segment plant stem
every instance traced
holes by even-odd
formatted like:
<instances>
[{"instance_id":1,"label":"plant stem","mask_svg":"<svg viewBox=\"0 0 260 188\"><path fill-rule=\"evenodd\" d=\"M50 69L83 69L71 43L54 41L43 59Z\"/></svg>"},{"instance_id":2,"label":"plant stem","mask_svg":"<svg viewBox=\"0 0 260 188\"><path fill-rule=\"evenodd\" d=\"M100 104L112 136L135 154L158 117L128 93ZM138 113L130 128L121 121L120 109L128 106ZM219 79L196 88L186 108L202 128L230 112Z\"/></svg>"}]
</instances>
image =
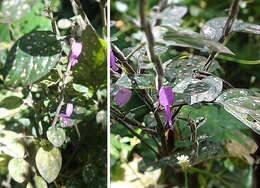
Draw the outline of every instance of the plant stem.
<instances>
[{"instance_id":1,"label":"plant stem","mask_svg":"<svg viewBox=\"0 0 260 188\"><path fill-rule=\"evenodd\" d=\"M162 66L162 63L159 57L155 54L154 47L154 38L151 27L149 22L146 18L147 16L145 13L146 4L146 0L140 0L139 3L139 7L140 21L141 28L145 34L148 47L148 51L152 62L156 64L156 74L157 72L156 81L156 87L158 91L159 91L163 84L164 74L164 70Z\"/></svg>"},{"instance_id":2,"label":"plant stem","mask_svg":"<svg viewBox=\"0 0 260 188\"><path fill-rule=\"evenodd\" d=\"M154 130L141 125L141 123L134 119L131 119L127 117L116 108L112 106L109 108L111 109L111 113L115 116L122 119L123 120L127 123L131 125L141 129L146 132L151 134L153 135L158 133Z\"/></svg>"},{"instance_id":3,"label":"plant stem","mask_svg":"<svg viewBox=\"0 0 260 188\"><path fill-rule=\"evenodd\" d=\"M145 42L143 42L137 46L125 59L127 62L129 60L131 56L145 45Z\"/></svg>"},{"instance_id":4,"label":"plant stem","mask_svg":"<svg viewBox=\"0 0 260 188\"><path fill-rule=\"evenodd\" d=\"M129 124L122 119L116 116L115 116L112 114L117 121L119 122L126 128L135 136L139 139L140 139L141 142L145 145L152 151L155 153L158 158L160 158L160 154L145 141L143 137L134 131Z\"/></svg>"},{"instance_id":5,"label":"plant stem","mask_svg":"<svg viewBox=\"0 0 260 188\"><path fill-rule=\"evenodd\" d=\"M66 80L69 75L70 70L71 68L72 62L70 61L71 53L70 51L68 58L68 63L65 74L64 75L62 81L63 84L61 88L61 94L59 98L59 103L57 108L56 111L55 117L53 121L51 126L54 127L56 124L60 114L61 108L63 104L64 100L65 88L66 84ZM73 42L75 42L74 40Z\"/></svg>"},{"instance_id":6,"label":"plant stem","mask_svg":"<svg viewBox=\"0 0 260 188\"><path fill-rule=\"evenodd\" d=\"M232 26L236 19L239 11L239 1L241 0L233 0L233 1L230 8L229 15L226 22L223 30L222 35L218 41L218 42L223 43L226 37L230 34ZM215 51L211 53L206 62L206 63L203 68L204 71L208 71L209 69L209 68L213 62L214 59L217 53Z\"/></svg>"},{"instance_id":7,"label":"plant stem","mask_svg":"<svg viewBox=\"0 0 260 188\"><path fill-rule=\"evenodd\" d=\"M45 6L47 7L48 15L51 20L52 29L55 34L60 35L60 32L57 26L56 20L54 19L53 14L51 10L51 9L50 5L49 0L45 0Z\"/></svg>"},{"instance_id":8,"label":"plant stem","mask_svg":"<svg viewBox=\"0 0 260 188\"><path fill-rule=\"evenodd\" d=\"M184 169L185 181L185 188L188 188L188 178L187 169Z\"/></svg>"}]
</instances>

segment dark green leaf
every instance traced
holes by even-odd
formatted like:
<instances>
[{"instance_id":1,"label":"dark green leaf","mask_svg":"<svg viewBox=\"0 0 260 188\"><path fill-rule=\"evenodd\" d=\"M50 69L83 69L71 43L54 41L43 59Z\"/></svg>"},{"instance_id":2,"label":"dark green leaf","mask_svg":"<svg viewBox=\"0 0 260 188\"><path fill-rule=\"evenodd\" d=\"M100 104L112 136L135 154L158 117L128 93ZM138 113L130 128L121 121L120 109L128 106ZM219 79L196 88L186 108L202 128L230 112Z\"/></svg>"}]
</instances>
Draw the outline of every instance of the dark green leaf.
<instances>
[{"instance_id":1,"label":"dark green leaf","mask_svg":"<svg viewBox=\"0 0 260 188\"><path fill-rule=\"evenodd\" d=\"M44 76L52 69L59 59L61 51L61 43L57 38L55 34L49 31L33 31L33 32L26 34L17 41L11 49L8 54L7 61L4 68L5 84L9 86L13 86L13 87L21 85L25 86L33 83L38 80Z\"/></svg>"},{"instance_id":2,"label":"dark green leaf","mask_svg":"<svg viewBox=\"0 0 260 188\"><path fill-rule=\"evenodd\" d=\"M92 86L92 87L96 87L101 84L106 82L106 42L99 38L92 26L88 25L82 34L81 39L83 46L82 52L78 59L78 63L72 68L73 74L74 79L77 84L86 84L86 83Z\"/></svg>"},{"instance_id":3,"label":"dark green leaf","mask_svg":"<svg viewBox=\"0 0 260 188\"><path fill-rule=\"evenodd\" d=\"M9 109L9 110L14 109L18 107L23 103L22 99L16 96L11 96L6 98L1 101L0 102L0 108L4 108Z\"/></svg>"},{"instance_id":4,"label":"dark green leaf","mask_svg":"<svg viewBox=\"0 0 260 188\"><path fill-rule=\"evenodd\" d=\"M129 74L128 75L124 74L122 74L122 76L117 80L116 85L121 86L127 88L133 88L144 89L153 88L154 86L154 76L149 74L137 74L133 75Z\"/></svg>"}]
</instances>

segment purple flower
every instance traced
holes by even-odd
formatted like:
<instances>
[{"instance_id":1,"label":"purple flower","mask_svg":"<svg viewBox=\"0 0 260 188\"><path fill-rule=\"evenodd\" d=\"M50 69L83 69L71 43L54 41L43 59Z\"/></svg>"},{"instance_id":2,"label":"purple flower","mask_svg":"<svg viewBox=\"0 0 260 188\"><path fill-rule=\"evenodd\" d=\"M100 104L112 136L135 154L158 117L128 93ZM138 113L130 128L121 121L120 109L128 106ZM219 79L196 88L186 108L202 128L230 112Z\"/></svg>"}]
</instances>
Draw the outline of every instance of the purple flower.
<instances>
[{"instance_id":1,"label":"purple flower","mask_svg":"<svg viewBox=\"0 0 260 188\"><path fill-rule=\"evenodd\" d=\"M110 67L113 69L111 70L118 71L119 69L116 64L115 61L116 63L115 57L112 50L110 48Z\"/></svg>"},{"instance_id":2,"label":"purple flower","mask_svg":"<svg viewBox=\"0 0 260 188\"><path fill-rule=\"evenodd\" d=\"M82 51L82 43L80 42L72 41L71 46L71 54L70 59L72 67L73 66L77 63L78 63L77 57L78 58Z\"/></svg>"},{"instance_id":3,"label":"purple flower","mask_svg":"<svg viewBox=\"0 0 260 188\"><path fill-rule=\"evenodd\" d=\"M71 103L67 103L66 110L66 114L60 114L60 115L64 120L65 121L64 125L67 126L70 122L71 121L67 118L70 117L73 111L73 104Z\"/></svg>"},{"instance_id":4,"label":"purple flower","mask_svg":"<svg viewBox=\"0 0 260 188\"><path fill-rule=\"evenodd\" d=\"M131 98L132 92L131 90L127 88L121 87L118 92L114 95L114 100L116 103L117 104L121 107L125 105L129 100Z\"/></svg>"},{"instance_id":5,"label":"purple flower","mask_svg":"<svg viewBox=\"0 0 260 188\"><path fill-rule=\"evenodd\" d=\"M171 86L170 88L169 86L168 88L162 87L159 92L159 101L160 103L164 108L166 115L168 121L170 126L170 129L173 130L172 122L171 120L171 116L170 105L173 104L174 96L172 90Z\"/></svg>"}]
</instances>

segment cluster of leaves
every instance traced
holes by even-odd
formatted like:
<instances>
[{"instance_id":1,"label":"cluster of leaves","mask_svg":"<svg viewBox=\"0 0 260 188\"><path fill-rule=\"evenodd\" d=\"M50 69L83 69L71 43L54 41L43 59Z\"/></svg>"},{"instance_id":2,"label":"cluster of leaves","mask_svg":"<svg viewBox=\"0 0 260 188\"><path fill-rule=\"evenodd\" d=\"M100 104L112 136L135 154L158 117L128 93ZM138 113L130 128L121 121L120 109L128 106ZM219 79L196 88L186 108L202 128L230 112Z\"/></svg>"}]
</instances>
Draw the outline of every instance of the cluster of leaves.
<instances>
[{"instance_id":1,"label":"cluster of leaves","mask_svg":"<svg viewBox=\"0 0 260 188\"><path fill-rule=\"evenodd\" d=\"M60 17L58 21L58 28L54 27L56 18L52 18L52 14L58 15L65 10L63 1L55 0L48 6L48 1L16 0L4 0L1 4L0 21L0 72L0 126L0 187L35 187L40 188L60 186L76 187L89 186L106 187L106 180L106 70L106 42L99 36L94 28L89 22L86 26L80 14L74 16L70 9L66 16L70 19ZM76 65L66 72L70 50L69 40L71 36L83 44L83 49ZM51 125L56 116L65 111L66 103L73 103L74 109L73 114L69 117L71 123L64 128L62 118L58 119L58 124ZM60 103L62 107L58 112L57 109ZM99 6L98 2L93 2L94 6ZM60 99L64 97L64 106Z\"/></svg>"},{"instance_id":2,"label":"cluster of leaves","mask_svg":"<svg viewBox=\"0 0 260 188\"><path fill-rule=\"evenodd\" d=\"M174 103L172 107L175 116L174 133L168 130L167 122L164 112L158 112L159 116L164 125L163 129L168 151L162 154L162 146L158 124L155 113L162 110L158 103L158 92L155 88L157 75L155 69L157 63L150 60L147 44L143 45L144 36L135 15L138 14L137 1L131 3L127 6L128 0L111 3L115 11L114 19L117 19L111 29L112 33L112 42L120 48L125 57L125 61L115 47L114 51L117 58L117 66L121 67L120 71L113 73L111 100L120 87L130 88L133 93L131 98L127 104L121 108L113 102L112 107L117 109L116 113L112 113L111 142L111 171L115 186L120 180L130 182L127 169L124 164L137 158L142 157L138 165L139 172L147 173L156 169L162 170L157 182L151 182L145 185L156 183L171 185L184 185L184 175L179 167L177 157L181 155L187 155L190 161L189 176L189 183L195 187L219 187L223 185L230 187L234 186L245 187L250 187L252 183L252 165L254 161L250 154L256 150L256 144L249 134L251 130L260 135L260 116L259 89L254 88L248 89L231 88L230 84L225 81L224 69L226 65L222 65L224 58L226 64L239 63L249 66L259 67L259 60L249 59L253 57L259 57L259 51L254 51L255 56L241 57L230 44L226 46L218 41L222 34L227 18L222 10L228 7L230 2L221 4L221 7L217 7L213 4L201 0L199 4L192 1L182 1L176 5L171 1L162 9L158 8L155 1L149 1L149 16L155 41L154 51L161 59L165 74L164 85L171 86L175 96ZM237 19L231 29L231 33L225 42L235 40L244 40L236 37L235 33L249 33L253 40L258 40L259 30L260 25L250 23ZM207 72L203 71L208 56L212 51L220 53L217 57L222 66L215 60ZM151 110L144 98L140 98L140 91L151 96L155 107ZM142 141L147 143L159 153L159 157L142 143ZM137 74L129 74L127 65L131 65ZM229 178L234 178L244 173L243 178L236 181L229 181ZM227 77L232 84L240 86L236 79L233 80ZM142 138L141 143L133 144L133 139ZM137 131L133 138L129 138L129 132L133 134L132 130ZM128 130L119 126L125 123ZM212 5L211 13L206 14ZM200 24L200 32L194 32L199 29L198 24ZM159 20L160 25L154 25ZM259 74L253 78L258 79ZM251 87L249 82L247 88ZM192 130L193 125L196 131Z\"/></svg>"}]
</instances>

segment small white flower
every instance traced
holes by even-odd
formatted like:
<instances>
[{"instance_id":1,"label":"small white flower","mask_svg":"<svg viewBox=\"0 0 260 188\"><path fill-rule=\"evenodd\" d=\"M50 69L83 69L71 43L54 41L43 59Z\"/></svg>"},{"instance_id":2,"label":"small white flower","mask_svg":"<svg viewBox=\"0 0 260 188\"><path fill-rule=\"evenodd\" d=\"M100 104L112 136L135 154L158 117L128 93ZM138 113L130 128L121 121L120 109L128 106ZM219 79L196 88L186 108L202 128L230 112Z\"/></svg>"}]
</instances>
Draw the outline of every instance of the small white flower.
<instances>
[{"instance_id":1,"label":"small white flower","mask_svg":"<svg viewBox=\"0 0 260 188\"><path fill-rule=\"evenodd\" d=\"M189 158L189 157L185 155L180 155L182 156L177 156L178 164L184 168L188 167L189 165L189 161L190 163Z\"/></svg>"}]
</instances>

